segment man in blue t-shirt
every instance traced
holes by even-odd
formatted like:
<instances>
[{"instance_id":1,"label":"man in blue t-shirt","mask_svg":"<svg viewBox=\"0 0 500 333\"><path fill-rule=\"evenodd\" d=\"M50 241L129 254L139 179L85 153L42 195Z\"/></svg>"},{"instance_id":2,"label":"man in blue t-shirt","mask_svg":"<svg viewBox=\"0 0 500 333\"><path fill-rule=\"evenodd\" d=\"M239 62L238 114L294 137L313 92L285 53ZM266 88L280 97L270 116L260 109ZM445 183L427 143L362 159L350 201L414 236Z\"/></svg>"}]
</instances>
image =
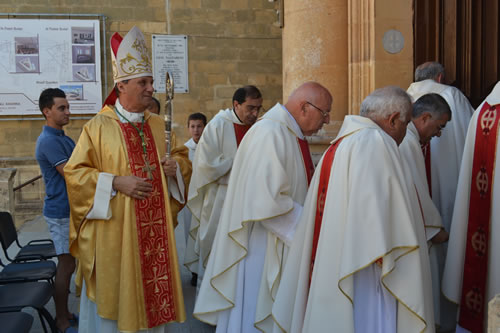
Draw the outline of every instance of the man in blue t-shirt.
<instances>
[{"instance_id":1,"label":"man in blue t-shirt","mask_svg":"<svg viewBox=\"0 0 500 333\"><path fill-rule=\"evenodd\" d=\"M39 107L46 120L46 124L37 140L35 153L45 182L46 194L44 201L43 214L55 245L58 261L55 283L55 291L54 298L56 309L56 326L62 332L70 333L78 331L72 325L77 323L77 316L70 313L67 305L69 288L71 277L75 269L75 261L69 251L69 221L70 211L63 169L75 146L74 140L64 134L63 127L69 123L69 104L63 91L57 88L50 88L43 91L39 98Z\"/></svg>"}]
</instances>

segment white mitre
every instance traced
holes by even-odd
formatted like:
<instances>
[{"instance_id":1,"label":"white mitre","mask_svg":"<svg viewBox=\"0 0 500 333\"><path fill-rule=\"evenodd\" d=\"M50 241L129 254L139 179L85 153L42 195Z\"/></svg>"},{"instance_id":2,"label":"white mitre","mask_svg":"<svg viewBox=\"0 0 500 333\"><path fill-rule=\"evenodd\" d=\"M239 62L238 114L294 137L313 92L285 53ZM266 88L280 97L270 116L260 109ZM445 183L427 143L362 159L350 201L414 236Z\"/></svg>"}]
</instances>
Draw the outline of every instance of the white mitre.
<instances>
[{"instance_id":1,"label":"white mitre","mask_svg":"<svg viewBox=\"0 0 500 333\"><path fill-rule=\"evenodd\" d=\"M144 36L140 29L135 26L122 38L117 32L113 35L110 42L112 51L111 54L112 60L113 76L115 84L118 82L130 79L147 76L153 76L152 71L152 65L148 49L146 45Z\"/></svg>"}]
</instances>

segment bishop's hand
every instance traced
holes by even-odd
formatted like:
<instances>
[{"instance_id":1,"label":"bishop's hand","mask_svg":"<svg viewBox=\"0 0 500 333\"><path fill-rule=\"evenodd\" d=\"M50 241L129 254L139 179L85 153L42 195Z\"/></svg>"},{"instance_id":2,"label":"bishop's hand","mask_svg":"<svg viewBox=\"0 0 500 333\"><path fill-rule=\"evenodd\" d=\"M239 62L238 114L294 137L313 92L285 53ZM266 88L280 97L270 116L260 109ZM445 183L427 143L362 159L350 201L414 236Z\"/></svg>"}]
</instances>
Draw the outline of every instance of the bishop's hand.
<instances>
[{"instance_id":1,"label":"bishop's hand","mask_svg":"<svg viewBox=\"0 0 500 333\"><path fill-rule=\"evenodd\" d=\"M115 176L113 179L113 189L133 198L141 200L147 198L151 195L152 187L152 183L148 182L146 178L140 178L132 175L130 176Z\"/></svg>"},{"instance_id":2,"label":"bishop's hand","mask_svg":"<svg viewBox=\"0 0 500 333\"><path fill-rule=\"evenodd\" d=\"M174 177L176 176L177 168L177 163L174 159L165 157L161 160L161 162L163 169L164 172L167 177L170 176Z\"/></svg>"}]
</instances>

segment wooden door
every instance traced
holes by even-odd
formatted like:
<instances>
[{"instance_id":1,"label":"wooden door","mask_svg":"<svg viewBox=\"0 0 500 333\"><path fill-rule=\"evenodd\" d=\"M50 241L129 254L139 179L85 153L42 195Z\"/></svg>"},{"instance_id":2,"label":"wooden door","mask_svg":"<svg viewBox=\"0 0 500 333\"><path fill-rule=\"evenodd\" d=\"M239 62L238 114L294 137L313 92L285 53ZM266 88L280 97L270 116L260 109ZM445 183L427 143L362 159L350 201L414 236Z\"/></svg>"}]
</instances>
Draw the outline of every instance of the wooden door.
<instances>
[{"instance_id":1,"label":"wooden door","mask_svg":"<svg viewBox=\"0 0 500 333\"><path fill-rule=\"evenodd\" d=\"M426 61L438 61L445 66L446 78L446 83L458 87L470 99L472 106L477 107L500 79L500 54L499 50L500 28L499 24L500 10L499 0L414 0L414 67Z\"/></svg>"}]
</instances>

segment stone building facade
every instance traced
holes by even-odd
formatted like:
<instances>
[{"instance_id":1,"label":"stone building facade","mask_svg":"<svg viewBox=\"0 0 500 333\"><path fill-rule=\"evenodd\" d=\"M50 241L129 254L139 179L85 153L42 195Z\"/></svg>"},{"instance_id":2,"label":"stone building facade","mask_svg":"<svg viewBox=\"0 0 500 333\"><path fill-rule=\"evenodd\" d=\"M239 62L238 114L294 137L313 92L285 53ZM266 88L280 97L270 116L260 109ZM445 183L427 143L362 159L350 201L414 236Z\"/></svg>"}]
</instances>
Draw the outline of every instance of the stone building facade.
<instances>
[{"instance_id":1,"label":"stone building facade","mask_svg":"<svg viewBox=\"0 0 500 333\"><path fill-rule=\"evenodd\" d=\"M222 108L230 107L234 89L247 84L257 85L264 95L264 107L269 108L282 100L282 31L279 25L277 13L278 3L265 0L148 0L144 1L126 0L83 0L78 2L66 0L8 0L0 2L0 13L8 14L0 18L33 18L15 14L35 13L50 14L74 14L102 14L106 16L106 46L108 46L110 37L115 31L123 35L135 24L143 31L150 47L152 34L182 34L188 36L189 84L189 93L175 95L173 127L181 143L188 139L186 127L187 117L193 112L202 112L210 119ZM41 113L39 117L27 116L0 116L0 168L17 167L14 182L16 186L40 174L34 155L35 143L44 123ZM44 194L43 182L39 180L15 192L19 220L31 217L30 212L39 212ZM76 141L83 125L93 115L74 115L65 130ZM103 87L103 95L112 88L111 66L108 66L107 79L109 87ZM155 96L164 104L165 93L157 92ZM21 214L24 209L27 213Z\"/></svg>"}]
</instances>

